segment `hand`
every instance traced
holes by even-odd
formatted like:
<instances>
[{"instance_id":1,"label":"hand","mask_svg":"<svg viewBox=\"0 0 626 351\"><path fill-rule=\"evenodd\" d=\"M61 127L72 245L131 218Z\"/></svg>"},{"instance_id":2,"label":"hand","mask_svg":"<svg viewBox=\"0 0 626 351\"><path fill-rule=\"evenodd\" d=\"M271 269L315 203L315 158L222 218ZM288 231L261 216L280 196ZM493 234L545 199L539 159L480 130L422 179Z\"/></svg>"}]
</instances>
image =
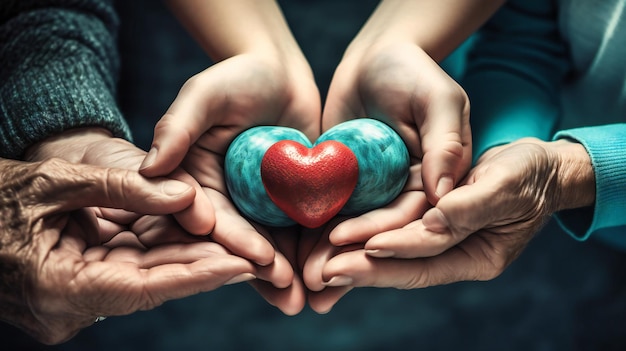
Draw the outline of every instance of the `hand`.
<instances>
[{"instance_id":1,"label":"hand","mask_svg":"<svg viewBox=\"0 0 626 351\"><path fill-rule=\"evenodd\" d=\"M81 329L92 324L97 316L121 315L153 308L168 300L188 296L198 292L212 290L227 283L254 278L255 267L246 260L232 255L218 244L209 242L186 243L180 242L163 243L155 237L144 240L142 245L132 245L115 236L107 242L102 241L110 230L100 226L95 213L112 210L90 208L94 206L123 209L138 213L165 214L181 211L194 201L195 190L181 181L162 179L147 180L134 171L75 164L53 159L44 162L28 163L0 159L0 210L2 214L0 257L4 289L0 290L1 319L19 327L46 344L59 343L71 337Z\"/></svg>"},{"instance_id":2,"label":"hand","mask_svg":"<svg viewBox=\"0 0 626 351\"><path fill-rule=\"evenodd\" d=\"M190 227L198 227L197 223L202 221L206 210L202 201L208 198L197 194L212 191L209 189L198 190L191 206L173 216L182 223L183 231L170 216L151 216L119 210L102 210L98 212L100 219L99 223L104 235L101 239L106 243L112 238L122 243L135 243L139 240L145 244L154 243L149 239L158 240L153 244L166 243L188 243L212 241L213 237L198 236L194 239L185 231ZM62 157L74 162L133 170L137 170L145 155L144 151L121 139L113 138L104 130L87 128L71 130L43 141L29 149L28 155L30 160L44 160L54 157ZM294 275L291 265L282 253L277 253L275 258L272 246L271 249L274 262L263 267L257 267L255 275L258 279L271 281L273 285L285 290L276 294L285 298L281 300L273 296L271 300L287 313L292 314L300 310L304 304L304 293L300 299L295 298L300 295L297 285L292 283L300 279ZM233 210L223 203L222 197L215 197L218 217L233 216ZM198 183L182 169L178 169L169 174L199 189ZM267 232L258 228L264 237L270 237ZM289 297L289 291L294 297Z\"/></svg>"},{"instance_id":3,"label":"hand","mask_svg":"<svg viewBox=\"0 0 626 351\"><path fill-rule=\"evenodd\" d=\"M429 210L422 219L410 227L384 232L366 243L364 249L338 254L325 262L321 276L330 286L337 285L391 287L406 289L419 288L467 280L489 280L499 275L520 253L553 213L565 209L583 207L593 204L595 196L595 178L589 157L582 145L568 141L544 142L534 139L524 139L514 143L494 148L485 153L459 187L440 199L436 207ZM338 298L328 294L317 297L316 302L328 309ZM368 257L366 250L379 250L391 253L394 258L379 259ZM332 277L341 284L332 284Z\"/></svg>"},{"instance_id":4,"label":"hand","mask_svg":"<svg viewBox=\"0 0 626 351\"><path fill-rule=\"evenodd\" d=\"M412 164L408 184L396 203L380 211L375 211L340 224L330 235L331 242L336 245L364 242L380 232L405 226L421 217L429 203L436 204L440 196L450 191L468 170L471 160L471 138L469 124L469 103L465 93L433 60L414 44L395 44L369 50L348 50L332 81L323 115L324 130L346 119L358 116L367 116L382 120L394 128L404 140L411 156Z\"/></svg>"},{"instance_id":5,"label":"hand","mask_svg":"<svg viewBox=\"0 0 626 351\"><path fill-rule=\"evenodd\" d=\"M26 160L33 161L43 161L53 158L59 158L74 163L81 163L137 171L146 153L127 141L117 138L113 138L108 131L100 128L75 128L48 138L30 147L26 153ZM182 226L191 234L203 235L209 232L214 225L214 217L206 213L212 213L212 205L204 195L200 186L191 176L181 169L176 169L167 176L170 178L180 180L196 188L196 195L192 204L174 215Z\"/></svg>"},{"instance_id":6,"label":"hand","mask_svg":"<svg viewBox=\"0 0 626 351\"><path fill-rule=\"evenodd\" d=\"M223 173L224 156L231 141L242 131L256 125L281 125L299 129L314 141L319 134L320 103L318 92L308 68L294 72L295 67L257 55L243 54L225 60L192 77L182 88L178 96L162 119L156 124L153 146L141 169L141 173L150 177L167 174L180 164L200 183L215 209L216 226L210 236L235 254L264 266L276 263L272 241L267 239L269 231L250 222L240 215L230 199L225 184ZM273 300L286 313L292 314L295 309L293 303L285 302L285 306ZM278 264L283 267L291 267L284 262ZM298 304L304 305L304 295ZM288 274L284 272L281 276L293 276ZM277 259L285 260L281 254Z\"/></svg>"}]
</instances>

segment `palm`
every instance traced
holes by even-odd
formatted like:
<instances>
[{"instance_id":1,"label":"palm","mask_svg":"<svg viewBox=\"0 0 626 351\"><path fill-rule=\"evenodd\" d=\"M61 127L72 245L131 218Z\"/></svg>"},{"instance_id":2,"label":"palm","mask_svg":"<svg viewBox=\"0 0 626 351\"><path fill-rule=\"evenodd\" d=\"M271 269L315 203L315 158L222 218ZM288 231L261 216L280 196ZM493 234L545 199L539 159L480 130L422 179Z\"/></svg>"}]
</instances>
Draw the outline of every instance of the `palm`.
<instances>
[{"instance_id":1,"label":"palm","mask_svg":"<svg viewBox=\"0 0 626 351\"><path fill-rule=\"evenodd\" d=\"M57 224L34 234L52 248L39 264L38 277L31 280L36 283L29 297L34 313L37 327L36 335L56 338L55 342L70 337L83 328L93 323L94 316L124 315L140 310L152 309L168 300L215 289L247 266L246 262L231 255L218 244L196 239L192 244L176 238L150 235L141 241L142 233L138 233L134 240L124 229L104 243L98 239L99 229L93 210L85 209L50 217L45 220ZM194 272L201 269L206 271L199 277L192 278Z\"/></svg>"},{"instance_id":2,"label":"palm","mask_svg":"<svg viewBox=\"0 0 626 351\"><path fill-rule=\"evenodd\" d=\"M155 128L154 144L159 146L160 171L142 171L150 176L166 172L180 160L182 166L201 186L213 205L215 220L215 226L211 233L212 239L222 244L235 254L249 259L265 267L266 279L277 287L285 287L293 283L298 284L298 277L294 278L292 266L296 242L290 239L296 236L296 229L288 229L289 235L278 235L274 229L264 228L242 217L231 201L224 181L224 157L230 142L244 130L257 125L276 125L292 127L302 131L313 141L319 135L320 104L318 92L312 77L295 77L274 62L267 62L251 55L241 55L230 58L215 65L193 77L183 86L177 98ZM292 293L302 295L296 298L292 295L284 300L280 295L285 295L259 283L255 286L272 303L288 313L301 309L305 293L299 288L290 288Z\"/></svg>"}]
</instances>

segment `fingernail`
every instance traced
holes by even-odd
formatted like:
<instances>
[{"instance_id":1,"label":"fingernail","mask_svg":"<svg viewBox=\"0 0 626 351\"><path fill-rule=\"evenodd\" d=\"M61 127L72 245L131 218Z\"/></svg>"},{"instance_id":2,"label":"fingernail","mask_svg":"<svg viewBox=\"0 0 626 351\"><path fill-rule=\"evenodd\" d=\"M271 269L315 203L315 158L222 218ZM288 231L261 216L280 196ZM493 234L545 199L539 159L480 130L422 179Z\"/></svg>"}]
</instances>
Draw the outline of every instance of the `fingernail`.
<instances>
[{"instance_id":1,"label":"fingernail","mask_svg":"<svg viewBox=\"0 0 626 351\"><path fill-rule=\"evenodd\" d=\"M163 185L162 189L164 194L168 195L169 196L177 196L182 194L190 190L191 186L183 182L174 180L167 180Z\"/></svg>"},{"instance_id":2,"label":"fingernail","mask_svg":"<svg viewBox=\"0 0 626 351\"><path fill-rule=\"evenodd\" d=\"M435 194L440 198L449 192L453 189L454 183L452 178L448 176L443 176L439 181L436 188Z\"/></svg>"},{"instance_id":3,"label":"fingernail","mask_svg":"<svg viewBox=\"0 0 626 351\"><path fill-rule=\"evenodd\" d=\"M236 284L242 282L251 280L256 279L255 275L251 273L242 273L232 278L223 284L225 285L229 285Z\"/></svg>"},{"instance_id":4,"label":"fingernail","mask_svg":"<svg viewBox=\"0 0 626 351\"><path fill-rule=\"evenodd\" d=\"M151 166L154 162L156 158L158 150L154 147L152 147L149 151L141 165L139 169L142 170Z\"/></svg>"},{"instance_id":5,"label":"fingernail","mask_svg":"<svg viewBox=\"0 0 626 351\"><path fill-rule=\"evenodd\" d=\"M353 279L351 277L339 275L339 276L332 277L328 282L322 282L322 285L327 286L335 287L346 286L350 285L353 283Z\"/></svg>"},{"instance_id":6,"label":"fingernail","mask_svg":"<svg viewBox=\"0 0 626 351\"><path fill-rule=\"evenodd\" d=\"M365 250L365 253L370 256L378 258L388 258L394 256L395 256L395 252L394 252L390 250L378 249L375 249L371 250Z\"/></svg>"},{"instance_id":7,"label":"fingernail","mask_svg":"<svg viewBox=\"0 0 626 351\"><path fill-rule=\"evenodd\" d=\"M423 217L422 222L426 229L435 232L440 233L444 233L449 231L449 224L446 218L443 213L439 209L435 207L426 212Z\"/></svg>"}]
</instances>

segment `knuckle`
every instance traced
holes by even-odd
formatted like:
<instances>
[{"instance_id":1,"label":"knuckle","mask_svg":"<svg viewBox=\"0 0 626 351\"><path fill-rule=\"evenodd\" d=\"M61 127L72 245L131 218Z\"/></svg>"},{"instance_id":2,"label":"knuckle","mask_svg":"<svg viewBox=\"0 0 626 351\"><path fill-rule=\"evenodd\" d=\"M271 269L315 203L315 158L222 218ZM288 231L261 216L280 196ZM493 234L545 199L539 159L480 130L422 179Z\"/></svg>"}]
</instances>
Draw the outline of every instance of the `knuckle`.
<instances>
[{"instance_id":1,"label":"knuckle","mask_svg":"<svg viewBox=\"0 0 626 351\"><path fill-rule=\"evenodd\" d=\"M72 184L72 180L76 179L80 173L75 170L72 164L56 157L40 162L24 175L19 181L20 192L24 197L26 204L36 205L42 203L46 203L53 200L56 193L67 190L68 185Z\"/></svg>"},{"instance_id":2,"label":"knuckle","mask_svg":"<svg viewBox=\"0 0 626 351\"><path fill-rule=\"evenodd\" d=\"M120 203L124 201L126 197L132 193L136 187L136 180L131 170L106 168L104 171L104 180L103 187L105 195L109 199L111 203Z\"/></svg>"}]
</instances>

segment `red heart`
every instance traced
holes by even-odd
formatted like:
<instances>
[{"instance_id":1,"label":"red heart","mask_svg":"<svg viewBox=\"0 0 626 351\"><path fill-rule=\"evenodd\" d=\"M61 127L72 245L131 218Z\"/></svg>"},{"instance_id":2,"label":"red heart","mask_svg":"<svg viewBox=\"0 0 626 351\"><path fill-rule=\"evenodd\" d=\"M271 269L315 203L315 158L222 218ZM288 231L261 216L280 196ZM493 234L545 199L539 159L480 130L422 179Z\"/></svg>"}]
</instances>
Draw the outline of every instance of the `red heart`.
<instances>
[{"instance_id":1,"label":"red heart","mask_svg":"<svg viewBox=\"0 0 626 351\"><path fill-rule=\"evenodd\" d=\"M322 142L311 149L295 141L289 140L282 140L272 145L265 153L261 161L261 178L267 193L272 201L293 220L308 228L316 228L325 223L337 214L349 199L357 183L358 177L358 161L351 149L339 142L331 140Z\"/></svg>"}]
</instances>

